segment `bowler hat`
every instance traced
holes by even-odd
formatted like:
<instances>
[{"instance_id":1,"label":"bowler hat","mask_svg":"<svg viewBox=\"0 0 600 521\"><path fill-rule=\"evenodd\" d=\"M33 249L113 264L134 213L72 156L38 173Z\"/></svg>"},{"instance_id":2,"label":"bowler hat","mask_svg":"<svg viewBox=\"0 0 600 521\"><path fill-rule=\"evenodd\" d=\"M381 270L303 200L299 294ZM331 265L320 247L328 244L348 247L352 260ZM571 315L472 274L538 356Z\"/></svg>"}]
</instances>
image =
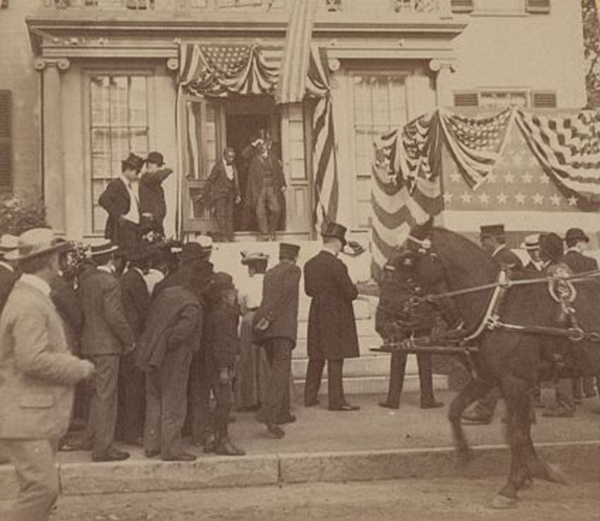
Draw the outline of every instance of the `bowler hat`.
<instances>
[{"instance_id":1,"label":"bowler hat","mask_svg":"<svg viewBox=\"0 0 600 521\"><path fill-rule=\"evenodd\" d=\"M92 257L114 253L119 250L119 245L112 243L110 240L102 239L96 242L92 243L89 250Z\"/></svg>"},{"instance_id":2,"label":"bowler hat","mask_svg":"<svg viewBox=\"0 0 600 521\"><path fill-rule=\"evenodd\" d=\"M220 292L235 289L232 277L228 274L224 272L217 272L213 274L212 285L212 290L215 292Z\"/></svg>"},{"instance_id":3,"label":"bowler hat","mask_svg":"<svg viewBox=\"0 0 600 521\"><path fill-rule=\"evenodd\" d=\"M206 253L200 244L196 242L189 242L184 244L181 251L179 255L179 260L185 263L194 261L198 260L202 260L207 258Z\"/></svg>"},{"instance_id":4,"label":"bowler hat","mask_svg":"<svg viewBox=\"0 0 600 521\"><path fill-rule=\"evenodd\" d=\"M4 255L5 259L10 261L15 260L25 260L43 254L68 249L69 244L65 239L57 237L50 228L35 228L27 231L18 237L18 242L17 247Z\"/></svg>"},{"instance_id":5,"label":"bowler hat","mask_svg":"<svg viewBox=\"0 0 600 521\"><path fill-rule=\"evenodd\" d=\"M565 242L570 243L574 243L582 241L587 243L590 239L584 232L581 228L572 228L567 231L565 237Z\"/></svg>"},{"instance_id":6,"label":"bowler hat","mask_svg":"<svg viewBox=\"0 0 600 521\"><path fill-rule=\"evenodd\" d=\"M164 158L162 154L162 153L155 151L149 153L146 159L146 163L152 163L157 165L160 167L164 165Z\"/></svg>"},{"instance_id":7,"label":"bowler hat","mask_svg":"<svg viewBox=\"0 0 600 521\"><path fill-rule=\"evenodd\" d=\"M336 238L340 240L345 247L346 244L346 240L345 236L347 228L337 223L333 222L327 222L323 227L321 233L322 237L329 238Z\"/></svg>"},{"instance_id":8,"label":"bowler hat","mask_svg":"<svg viewBox=\"0 0 600 521\"><path fill-rule=\"evenodd\" d=\"M297 258L301 247L295 244L287 243L280 243L279 252L279 258L293 259Z\"/></svg>"},{"instance_id":9,"label":"bowler hat","mask_svg":"<svg viewBox=\"0 0 600 521\"><path fill-rule=\"evenodd\" d=\"M242 257L241 264L244 265L248 265L260 263L268 263L269 256L266 254L258 252L251 253L241 252Z\"/></svg>"},{"instance_id":10,"label":"bowler hat","mask_svg":"<svg viewBox=\"0 0 600 521\"><path fill-rule=\"evenodd\" d=\"M144 164L144 159L141 157L131 152L126 159L122 161L122 165L127 166L139 172Z\"/></svg>"},{"instance_id":11,"label":"bowler hat","mask_svg":"<svg viewBox=\"0 0 600 521\"><path fill-rule=\"evenodd\" d=\"M19 241L18 237L10 234L5 234L0 237L0 258L9 252L15 250L18 246L18 241Z\"/></svg>"},{"instance_id":12,"label":"bowler hat","mask_svg":"<svg viewBox=\"0 0 600 521\"><path fill-rule=\"evenodd\" d=\"M505 230L504 225L500 224L496 224L492 225L486 225L480 226L480 239L503 237L505 234Z\"/></svg>"},{"instance_id":13,"label":"bowler hat","mask_svg":"<svg viewBox=\"0 0 600 521\"><path fill-rule=\"evenodd\" d=\"M150 245L142 245L133 249L128 255L128 259L133 262L137 262L142 261L148 259L152 257L158 253L158 248Z\"/></svg>"}]
</instances>

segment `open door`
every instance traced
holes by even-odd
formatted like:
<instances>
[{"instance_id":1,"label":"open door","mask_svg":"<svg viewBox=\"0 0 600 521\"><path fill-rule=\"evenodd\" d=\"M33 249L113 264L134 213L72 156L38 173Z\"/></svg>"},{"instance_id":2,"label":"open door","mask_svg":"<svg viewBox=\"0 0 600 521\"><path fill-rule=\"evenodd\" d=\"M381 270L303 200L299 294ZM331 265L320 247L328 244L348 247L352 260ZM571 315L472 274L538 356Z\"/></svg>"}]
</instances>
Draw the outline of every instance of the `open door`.
<instances>
[{"instance_id":1,"label":"open door","mask_svg":"<svg viewBox=\"0 0 600 521\"><path fill-rule=\"evenodd\" d=\"M207 235L217 230L217 225L207 201L202 200L205 184L213 166L221 156L225 141L225 123L223 107L219 102L215 102L202 98L184 96L180 107L182 112L180 121L184 124L183 161L184 172L182 190L183 232L201 232Z\"/></svg>"}]
</instances>

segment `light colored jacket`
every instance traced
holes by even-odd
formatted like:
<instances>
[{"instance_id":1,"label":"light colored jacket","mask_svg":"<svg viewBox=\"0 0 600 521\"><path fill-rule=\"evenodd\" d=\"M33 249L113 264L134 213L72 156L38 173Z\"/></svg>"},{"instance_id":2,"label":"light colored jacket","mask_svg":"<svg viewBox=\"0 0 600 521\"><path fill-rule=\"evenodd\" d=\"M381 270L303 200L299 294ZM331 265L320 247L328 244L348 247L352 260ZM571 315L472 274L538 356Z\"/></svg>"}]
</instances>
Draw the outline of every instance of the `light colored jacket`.
<instances>
[{"instance_id":1,"label":"light colored jacket","mask_svg":"<svg viewBox=\"0 0 600 521\"><path fill-rule=\"evenodd\" d=\"M0 319L0 439L57 439L67 432L72 408L75 384L86 376L85 362L70 354L60 318L49 297L28 283L17 281L9 297Z\"/></svg>"}]
</instances>

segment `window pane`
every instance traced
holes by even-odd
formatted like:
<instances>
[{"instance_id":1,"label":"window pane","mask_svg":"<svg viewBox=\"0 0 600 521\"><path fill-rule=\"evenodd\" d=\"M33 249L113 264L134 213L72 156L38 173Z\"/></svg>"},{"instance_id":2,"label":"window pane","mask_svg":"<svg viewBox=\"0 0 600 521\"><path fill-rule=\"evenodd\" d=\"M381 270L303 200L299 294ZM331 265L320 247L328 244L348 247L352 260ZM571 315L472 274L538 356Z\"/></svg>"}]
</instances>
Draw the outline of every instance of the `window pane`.
<instances>
[{"instance_id":1,"label":"window pane","mask_svg":"<svg viewBox=\"0 0 600 521\"><path fill-rule=\"evenodd\" d=\"M130 137L130 150L138 155L143 156L147 155L148 151L148 129L145 127L141 128L135 128L131 129L129 133Z\"/></svg>"},{"instance_id":2,"label":"window pane","mask_svg":"<svg viewBox=\"0 0 600 521\"><path fill-rule=\"evenodd\" d=\"M147 77L132 77L130 85L131 87L129 104L130 102L129 124L133 126L147 126Z\"/></svg>"},{"instance_id":3,"label":"window pane","mask_svg":"<svg viewBox=\"0 0 600 521\"><path fill-rule=\"evenodd\" d=\"M110 84L110 122L111 126L127 126L128 122L128 108L127 104L128 100L128 77L112 77Z\"/></svg>"},{"instance_id":4,"label":"window pane","mask_svg":"<svg viewBox=\"0 0 600 521\"><path fill-rule=\"evenodd\" d=\"M91 77L91 116L92 126L109 126L109 78L105 77Z\"/></svg>"},{"instance_id":5,"label":"window pane","mask_svg":"<svg viewBox=\"0 0 600 521\"><path fill-rule=\"evenodd\" d=\"M111 168L113 176L117 176L121 170L121 161L125 159L128 155L130 150L129 145L129 131L126 129L119 129L111 130L111 161L112 163Z\"/></svg>"},{"instance_id":6,"label":"window pane","mask_svg":"<svg viewBox=\"0 0 600 521\"><path fill-rule=\"evenodd\" d=\"M110 130L105 128L101 128L97 129L92 129L92 163L92 178L102 178L111 177L110 150Z\"/></svg>"}]
</instances>

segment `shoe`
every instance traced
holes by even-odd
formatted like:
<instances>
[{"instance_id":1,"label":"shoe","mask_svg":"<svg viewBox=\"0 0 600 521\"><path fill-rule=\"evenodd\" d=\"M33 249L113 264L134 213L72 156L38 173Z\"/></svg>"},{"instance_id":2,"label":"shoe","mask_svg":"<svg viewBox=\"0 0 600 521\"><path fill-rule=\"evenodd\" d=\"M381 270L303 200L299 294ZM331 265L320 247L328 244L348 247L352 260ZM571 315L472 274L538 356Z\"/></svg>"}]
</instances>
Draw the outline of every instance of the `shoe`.
<instances>
[{"instance_id":1,"label":"shoe","mask_svg":"<svg viewBox=\"0 0 600 521\"><path fill-rule=\"evenodd\" d=\"M237 417L233 414L229 414L231 415L228 418L228 423L235 423L237 421Z\"/></svg>"},{"instance_id":2,"label":"shoe","mask_svg":"<svg viewBox=\"0 0 600 521\"><path fill-rule=\"evenodd\" d=\"M291 414L285 419L276 423L279 425L283 425L288 424L295 423L297 420L296 416Z\"/></svg>"},{"instance_id":3,"label":"shoe","mask_svg":"<svg viewBox=\"0 0 600 521\"><path fill-rule=\"evenodd\" d=\"M268 435L273 438L276 439L281 439L285 436L285 432L282 428L275 424L271 423L266 423L267 431Z\"/></svg>"},{"instance_id":4,"label":"shoe","mask_svg":"<svg viewBox=\"0 0 600 521\"><path fill-rule=\"evenodd\" d=\"M64 440L59 447L59 451L63 452L86 451L90 451L93 449L93 445L91 442L79 440Z\"/></svg>"},{"instance_id":5,"label":"shoe","mask_svg":"<svg viewBox=\"0 0 600 521\"><path fill-rule=\"evenodd\" d=\"M147 458L153 458L159 455L161 451L157 450L145 450L144 453Z\"/></svg>"},{"instance_id":6,"label":"shoe","mask_svg":"<svg viewBox=\"0 0 600 521\"><path fill-rule=\"evenodd\" d=\"M463 413L462 418L462 423L469 425L490 425L492 418L484 416L475 412L469 413Z\"/></svg>"},{"instance_id":7,"label":"shoe","mask_svg":"<svg viewBox=\"0 0 600 521\"><path fill-rule=\"evenodd\" d=\"M162 458L163 461L180 461L189 462L194 461L197 459L195 455L188 453L183 452L178 454Z\"/></svg>"},{"instance_id":8,"label":"shoe","mask_svg":"<svg viewBox=\"0 0 600 521\"><path fill-rule=\"evenodd\" d=\"M316 399L311 401L306 401L305 399L304 406L307 407L313 407L319 404L320 402L320 400Z\"/></svg>"},{"instance_id":9,"label":"shoe","mask_svg":"<svg viewBox=\"0 0 600 521\"><path fill-rule=\"evenodd\" d=\"M584 398L592 398L596 397L596 392L594 391L590 391L592 392L587 392L584 394Z\"/></svg>"},{"instance_id":10,"label":"shoe","mask_svg":"<svg viewBox=\"0 0 600 521\"><path fill-rule=\"evenodd\" d=\"M393 404L387 401L383 401L385 402L379 402L378 406L385 408L394 409L396 410L400 408L400 405L398 404Z\"/></svg>"},{"instance_id":11,"label":"shoe","mask_svg":"<svg viewBox=\"0 0 600 521\"><path fill-rule=\"evenodd\" d=\"M215 445L216 445L214 436L210 435L205 439L203 448L203 452L206 453L211 453L215 452Z\"/></svg>"},{"instance_id":12,"label":"shoe","mask_svg":"<svg viewBox=\"0 0 600 521\"><path fill-rule=\"evenodd\" d=\"M218 455L233 456L243 456L246 454L244 450L238 448L231 443L229 439L225 438L215 449L215 453Z\"/></svg>"},{"instance_id":13,"label":"shoe","mask_svg":"<svg viewBox=\"0 0 600 521\"><path fill-rule=\"evenodd\" d=\"M95 455L94 453L92 456L92 462L99 462L122 461L128 459L131 455L127 452L121 451L111 446L105 453Z\"/></svg>"},{"instance_id":14,"label":"shoe","mask_svg":"<svg viewBox=\"0 0 600 521\"><path fill-rule=\"evenodd\" d=\"M335 411L348 412L361 410L359 406L355 406L348 404L344 404L337 408L329 408L330 411Z\"/></svg>"},{"instance_id":15,"label":"shoe","mask_svg":"<svg viewBox=\"0 0 600 521\"><path fill-rule=\"evenodd\" d=\"M542 417L561 418L570 418L574 416L574 411L569 410L564 408L556 407L558 408L549 409L542 412Z\"/></svg>"},{"instance_id":16,"label":"shoe","mask_svg":"<svg viewBox=\"0 0 600 521\"><path fill-rule=\"evenodd\" d=\"M431 402L421 403L421 409L432 409L444 407L444 403L435 400Z\"/></svg>"}]
</instances>

